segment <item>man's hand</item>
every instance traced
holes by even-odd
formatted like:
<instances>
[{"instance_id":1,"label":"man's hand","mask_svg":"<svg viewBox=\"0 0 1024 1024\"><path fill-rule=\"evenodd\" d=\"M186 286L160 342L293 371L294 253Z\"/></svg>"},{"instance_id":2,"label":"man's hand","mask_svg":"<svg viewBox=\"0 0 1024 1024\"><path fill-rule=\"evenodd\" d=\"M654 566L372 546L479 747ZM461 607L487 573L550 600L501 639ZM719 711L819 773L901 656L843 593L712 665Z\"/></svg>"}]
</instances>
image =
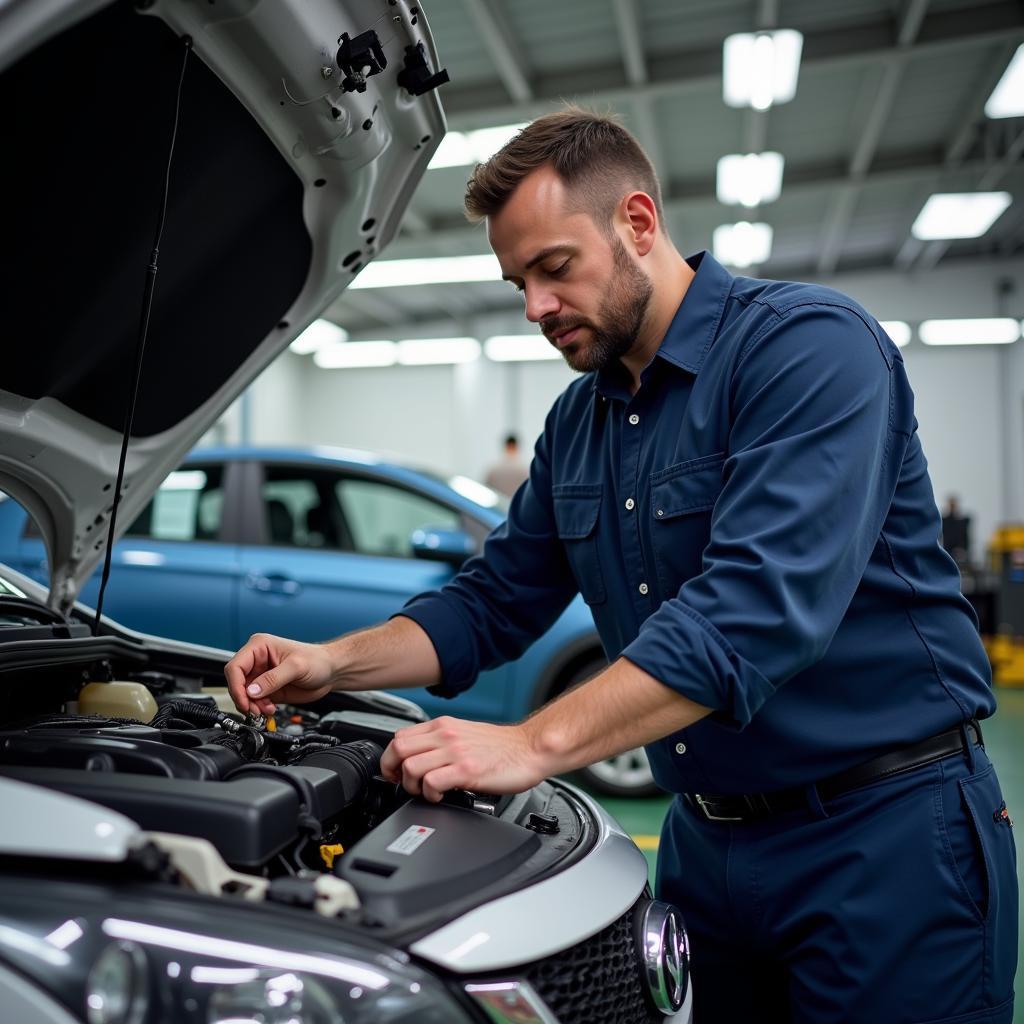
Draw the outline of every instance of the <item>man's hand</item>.
<instances>
[{"instance_id":1,"label":"man's hand","mask_svg":"<svg viewBox=\"0 0 1024 1024\"><path fill-rule=\"evenodd\" d=\"M283 703L298 704L315 701L331 691L334 671L330 653L324 645L304 643L266 634L254 634L226 665L224 670L230 694L239 711L272 714L276 709L271 694Z\"/></svg>"},{"instance_id":2,"label":"man's hand","mask_svg":"<svg viewBox=\"0 0 1024 1024\"><path fill-rule=\"evenodd\" d=\"M399 783L410 793L437 803L446 791L457 788L495 794L507 794L523 792L542 781L548 774L540 752L534 748L529 732L520 725L502 726L466 721L447 716L399 730L385 752L381 762L381 774L392 782Z\"/></svg>"}]
</instances>

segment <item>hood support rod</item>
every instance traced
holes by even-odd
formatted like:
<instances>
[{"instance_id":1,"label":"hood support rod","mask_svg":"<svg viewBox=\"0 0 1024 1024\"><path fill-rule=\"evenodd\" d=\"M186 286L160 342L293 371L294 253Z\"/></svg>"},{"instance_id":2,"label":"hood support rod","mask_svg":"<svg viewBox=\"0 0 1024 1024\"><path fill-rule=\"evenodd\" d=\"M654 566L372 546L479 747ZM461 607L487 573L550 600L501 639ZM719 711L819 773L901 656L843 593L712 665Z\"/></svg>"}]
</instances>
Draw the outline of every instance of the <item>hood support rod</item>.
<instances>
[{"instance_id":1,"label":"hood support rod","mask_svg":"<svg viewBox=\"0 0 1024 1024\"><path fill-rule=\"evenodd\" d=\"M153 246L145 280L137 346L133 387L127 405L120 455L109 524L101 581L92 630L93 636L98 635L106 586L108 582L118 507L120 502L127 454L141 378L141 373L158 268L159 249L165 222L170 184L170 175L180 118L182 90L189 54L193 46L191 36L183 37L184 53L178 82L173 126L166 165L160 213L155 233Z\"/></svg>"}]
</instances>

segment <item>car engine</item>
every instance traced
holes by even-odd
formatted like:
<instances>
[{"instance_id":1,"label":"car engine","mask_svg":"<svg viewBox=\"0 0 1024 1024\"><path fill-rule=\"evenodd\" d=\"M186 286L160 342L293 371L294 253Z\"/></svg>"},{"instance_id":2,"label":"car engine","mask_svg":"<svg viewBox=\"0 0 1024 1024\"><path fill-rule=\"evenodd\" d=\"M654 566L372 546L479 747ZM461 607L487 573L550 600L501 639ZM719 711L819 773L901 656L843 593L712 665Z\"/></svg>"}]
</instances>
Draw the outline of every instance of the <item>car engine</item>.
<instances>
[{"instance_id":1,"label":"car engine","mask_svg":"<svg viewBox=\"0 0 1024 1024\"><path fill-rule=\"evenodd\" d=\"M108 704L114 695L126 706L156 707L148 721L121 715L81 713L86 700L65 702L61 710L31 713L0 727L0 777L40 786L117 811L138 824L152 842L138 853L151 872L209 895L256 898L307 907L332 916L343 909L354 922L385 932L390 940L416 932L456 910L518 887L585 846L589 825L556 785L546 784L518 797L488 797L456 790L437 805L413 798L378 774L383 750L408 719L380 712L363 695L338 695L327 702L352 705L331 710L283 707L271 721L248 719L222 709L224 691L181 692L181 681L160 672L142 672L137 678L86 684L77 696L99 689ZM432 840L419 856L409 857L429 835Z\"/></svg>"}]
</instances>

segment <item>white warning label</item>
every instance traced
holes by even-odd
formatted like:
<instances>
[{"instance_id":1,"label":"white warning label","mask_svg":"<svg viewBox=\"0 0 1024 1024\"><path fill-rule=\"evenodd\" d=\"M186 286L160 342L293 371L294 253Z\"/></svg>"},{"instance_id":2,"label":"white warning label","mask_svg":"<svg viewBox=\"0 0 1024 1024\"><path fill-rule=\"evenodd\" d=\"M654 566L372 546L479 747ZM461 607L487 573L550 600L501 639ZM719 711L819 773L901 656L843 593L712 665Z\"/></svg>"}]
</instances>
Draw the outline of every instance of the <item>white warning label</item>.
<instances>
[{"instance_id":1,"label":"white warning label","mask_svg":"<svg viewBox=\"0 0 1024 1024\"><path fill-rule=\"evenodd\" d=\"M387 847L386 851L406 855L411 855L434 833L435 829L425 826L413 825L408 828Z\"/></svg>"}]
</instances>

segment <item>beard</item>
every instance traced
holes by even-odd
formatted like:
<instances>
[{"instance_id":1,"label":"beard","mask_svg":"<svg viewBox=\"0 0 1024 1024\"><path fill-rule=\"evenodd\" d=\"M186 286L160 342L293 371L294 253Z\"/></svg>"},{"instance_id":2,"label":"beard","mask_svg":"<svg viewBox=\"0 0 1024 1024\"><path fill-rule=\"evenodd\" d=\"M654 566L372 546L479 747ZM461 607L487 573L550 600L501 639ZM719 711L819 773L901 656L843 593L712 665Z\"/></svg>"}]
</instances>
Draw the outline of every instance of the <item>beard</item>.
<instances>
[{"instance_id":1,"label":"beard","mask_svg":"<svg viewBox=\"0 0 1024 1024\"><path fill-rule=\"evenodd\" d=\"M590 321L567 318L557 318L540 322L541 331L549 338L578 327L588 329L593 337L588 341L576 341L561 349L561 354L572 370L582 373L600 371L629 352L635 343L645 320L653 292L653 285L649 278L630 258L623 244L617 237L611 242L614 267L606 296L599 307L597 320Z\"/></svg>"}]
</instances>

